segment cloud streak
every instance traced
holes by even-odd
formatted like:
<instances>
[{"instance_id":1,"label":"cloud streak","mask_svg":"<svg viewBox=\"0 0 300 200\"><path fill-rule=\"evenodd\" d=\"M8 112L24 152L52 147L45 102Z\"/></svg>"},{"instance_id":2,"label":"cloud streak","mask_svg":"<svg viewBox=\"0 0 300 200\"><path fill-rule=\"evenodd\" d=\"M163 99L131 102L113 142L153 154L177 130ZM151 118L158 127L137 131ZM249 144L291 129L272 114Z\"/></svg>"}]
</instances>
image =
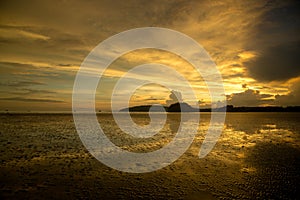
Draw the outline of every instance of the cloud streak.
<instances>
[{"instance_id":1,"label":"cloud streak","mask_svg":"<svg viewBox=\"0 0 300 200\"><path fill-rule=\"evenodd\" d=\"M45 85L44 83L35 81L18 81L16 82L8 82L6 83L0 82L0 86L16 87L23 87L35 85Z\"/></svg>"},{"instance_id":2,"label":"cloud streak","mask_svg":"<svg viewBox=\"0 0 300 200\"><path fill-rule=\"evenodd\" d=\"M31 98L15 97L10 97L6 98L0 98L0 101L13 101L28 102L32 102L37 103L35 102L51 103L61 103L65 102L61 100L49 99L41 99Z\"/></svg>"}]
</instances>

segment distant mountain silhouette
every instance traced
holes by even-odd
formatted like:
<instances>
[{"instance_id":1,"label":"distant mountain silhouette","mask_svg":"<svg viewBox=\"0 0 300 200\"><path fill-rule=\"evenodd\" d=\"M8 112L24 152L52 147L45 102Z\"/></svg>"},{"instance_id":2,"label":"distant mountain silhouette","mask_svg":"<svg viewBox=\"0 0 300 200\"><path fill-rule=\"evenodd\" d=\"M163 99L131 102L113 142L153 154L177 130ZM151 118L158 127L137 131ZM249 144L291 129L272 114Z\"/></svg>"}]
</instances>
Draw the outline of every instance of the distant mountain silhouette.
<instances>
[{"instance_id":1,"label":"distant mountain silhouette","mask_svg":"<svg viewBox=\"0 0 300 200\"><path fill-rule=\"evenodd\" d=\"M184 103L176 103L172 104L168 107L164 106L165 111L170 112L199 112L199 110L192 107L188 104L183 102ZM153 105L143 105L141 106L137 106L121 109L120 112L124 112L128 111L133 112L149 112L150 109L150 107L152 112L161 112L161 107L159 106Z\"/></svg>"},{"instance_id":2,"label":"distant mountain silhouette","mask_svg":"<svg viewBox=\"0 0 300 200\"><path fill-rule=\"evenodd\" d=\"M226 107L226 111L229 112L300 112L300 106L287 106L289 107L274 106L256 107L235 107L231 105L229 105Z\"/></svg>"},{"instance_id":3,"label":"distant mountain silhouette","mask_svg":"<svg viewBox=\"0 0 300 200\"><path fill-rule=\"evenodd\" d=\"M200 110L192 107L188 104L184 102L182 103L177 103L179 102L172 104L168 107L166 106L162 107L168 112L225 112L223 111L230 112L300 112L300 106L291 106L285 107L277 106L257 107L235 107L232 105L227 105L226 107L216 108L210 109L212 108L201 108ZM153 105L143 105L141 106L137 106L121 109L120 112L124 112L128 111L133 112L149 112L150 108L152 107L151 111L155 112L159 112L161 111L161 107L159 106Z\"/></svg>"},{"instance_id":4,"label":"distant mountain silhouette","mask_svg":"<svg viewBox=\"0 0 300 200\"><path fill-rule=\"evenodd\" d=\"M199 110L192 107L188 104L184 102L182 103L175 103L170 105L167 109L168 112L199 112Z\"/></svg>"},{"instance_id":5,"label":"distant mountain silhouette","mask_svg":"<svg viewBox=\"0 0 300 200\"><path fill-rule=\"evenodd\" d=\"M121 109L120 112L128 112L126 111L135 112L149 112L150 108L152 107L151 111L154 112L159 112L161 111L161 107L160 106L152 105L143 105L141 106L137 106ZM168 107L164 107L166 106L162 107L166 110L164 111L167 111Z\"/></svg>"}]
</instances>

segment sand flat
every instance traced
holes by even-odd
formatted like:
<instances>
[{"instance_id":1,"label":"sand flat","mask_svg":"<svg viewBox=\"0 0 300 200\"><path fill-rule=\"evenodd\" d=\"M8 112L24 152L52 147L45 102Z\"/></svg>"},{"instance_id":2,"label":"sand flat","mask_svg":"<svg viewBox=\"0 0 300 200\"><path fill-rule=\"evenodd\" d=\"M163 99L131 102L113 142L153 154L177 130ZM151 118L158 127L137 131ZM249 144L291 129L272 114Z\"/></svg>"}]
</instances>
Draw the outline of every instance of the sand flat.
<instances>
[{"instance_id":1,"label":"sand flat","mask_svg":"<svg viewBox=\"0 0 300 200\"><path fill-rule=\"evenodd\" d=\"M219 199L272 199L276 198L289 199L297 199L299 192L298 184L300 180L299 165L300 148L299 137L299 113L233 113L227 115L224 131L212 152L203 159L199 159L197 155L207 129L209 120L209 114L202 114L198 133L189 150L174 163L162 169L150 173L136 174L122 172L109 168L94 158L83 146L76 131L71 114L0 114L0 120L1 180L0 187L2 199L11 199L27 198L36 199L72 199L76 198L95 199ZM112 116L108 114L102 114L98 116L101 125L114 143L129 151L137 152L152 151L162 147L172 139L177 121L173 114L163 130L162 134L157 135L155 139L139 140L133 140L119 131L112 123ZM137 122L146 116L137 115L133 116Z\"/></svg>"}]
</instances>

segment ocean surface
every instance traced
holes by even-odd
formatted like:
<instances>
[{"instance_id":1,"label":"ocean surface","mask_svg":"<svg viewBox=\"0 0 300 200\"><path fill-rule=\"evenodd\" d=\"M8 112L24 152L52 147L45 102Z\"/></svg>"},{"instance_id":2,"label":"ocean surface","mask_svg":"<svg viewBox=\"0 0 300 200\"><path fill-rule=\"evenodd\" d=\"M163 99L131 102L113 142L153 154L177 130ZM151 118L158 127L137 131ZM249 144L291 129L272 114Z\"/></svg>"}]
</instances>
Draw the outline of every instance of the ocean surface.
<instances>
[{"instance_id":1,"label":"ocean surface","mask_svg":"<svg viewBox=\"0 0 300 200\"><path fill-rule=\"evenodd\" d=\"M130 173L118 171L103 164L93 157L84 146L77 133L72 114L0 114L0 197L6 199L26 198L39 199L71 199L75 198L120 199L253 199L299 199L300 165L300 113L227 113L223 131L212 151L206 157L199 159L198 154L210 123L210 113L201 113L197 132L191 145L183 155L173 163L161 169L146 173ZM101 113L97 115L99 123L109 140L124 150L138 153L153 152L170 143L175 136L181 123L180 114L172 113L167 114L167 120L158 134L148 138L136 138L123 132L115 122L111 113ZM132 113L132 121L142 126L151 123L148 113Z\"/></svg>"}]
</instances>

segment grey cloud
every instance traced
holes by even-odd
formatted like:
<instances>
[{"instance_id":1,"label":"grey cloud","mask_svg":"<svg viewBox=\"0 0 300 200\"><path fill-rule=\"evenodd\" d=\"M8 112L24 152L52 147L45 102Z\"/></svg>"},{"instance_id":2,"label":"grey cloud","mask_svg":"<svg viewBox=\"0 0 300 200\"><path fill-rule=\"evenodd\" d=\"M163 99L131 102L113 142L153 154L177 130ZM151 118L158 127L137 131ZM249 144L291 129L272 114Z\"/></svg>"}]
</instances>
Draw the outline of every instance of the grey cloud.
<instances>
[{"instance_id":1,"label":"grey cloud","mask_svg":"<svg viewBox=\"0 0 300 200\"><path fill-rule=\"evenodd\" d=\"M230 95L227 95L227 103L228 105L241 106L259 106L266 103L271 103L272 101L271 99L267 99L265 98L273 97L273 95L267 94L259 94L261 93L257 90L255 90L247 89L246 91L239 93L234 93Z\"/></svg>"},{"instance_id":2,"label":"grey cloud","mask_svg":"<svg viewBox=\"0 0 300 200\"><path fill-rule=\"evenodd\" d=\"M291 90L288 95L277 95L276 94L274 103L278 105L293 106L299 106L300 104L300 80L292 85Z\"/></svg>"}]
</instances>

